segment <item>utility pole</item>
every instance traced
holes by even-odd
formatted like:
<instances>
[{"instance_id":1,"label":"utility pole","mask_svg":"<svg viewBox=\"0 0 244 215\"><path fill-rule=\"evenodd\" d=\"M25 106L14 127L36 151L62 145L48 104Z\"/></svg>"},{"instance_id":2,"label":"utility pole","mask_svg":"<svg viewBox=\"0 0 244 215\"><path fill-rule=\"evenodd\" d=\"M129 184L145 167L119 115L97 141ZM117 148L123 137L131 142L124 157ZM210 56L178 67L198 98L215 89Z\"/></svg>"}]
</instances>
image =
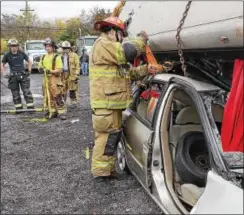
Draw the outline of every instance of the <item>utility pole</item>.
<instances>
[{"instance_id":1,"label":"utility pole","mask_svg":"<svg viewBox=\"0 0 244 215\"><path fill-rule=\"evenodd\" d=\"M29 39L30 32L29 19L28 14L29 16L28 12L30 11L34 11L34 10L29 8L28 5L28 0L26 0L25 3L25 9L20 9L20 11L25 11L26 12L25 17L25 23L27 31L27 39Z\"/></svg>"}]
</instances>

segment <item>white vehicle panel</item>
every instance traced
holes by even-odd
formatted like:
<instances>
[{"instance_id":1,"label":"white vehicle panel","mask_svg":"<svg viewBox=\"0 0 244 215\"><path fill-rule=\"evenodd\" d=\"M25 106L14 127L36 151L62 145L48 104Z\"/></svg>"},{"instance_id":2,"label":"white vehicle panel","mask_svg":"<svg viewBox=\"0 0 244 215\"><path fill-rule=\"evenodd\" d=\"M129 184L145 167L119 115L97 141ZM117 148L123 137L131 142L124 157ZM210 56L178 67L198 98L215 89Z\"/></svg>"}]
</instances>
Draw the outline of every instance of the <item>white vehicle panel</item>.
<instances>
[{"instance_id":1,"label":"white vehicle panel","mask_svg":"<svg viewBox=\"0 0 244 215\"><path fill-rule=\"evenodd\" d=\"M227 181L218 175L211 171L208 173L207 184L205 190L197 203L192 210L190 214L243 214L243 190L232 183L228 181Z\"/></svg>"},{"instance_id":2,"label":"white vehicle panel","mask_svg":"<svg viewBox=\"0 0 244 215\"><path fill-rule=\"evenodd\" d=\"M182 45L183 49L198 49L215 48L238 47L243 47L243 1L193 1L190 8L181 33ZM160 51L177 50L175 34L176 36L176 30L179 24L188 1L135 1L137 2L127 1L120 15L121 20L127 20L130 12L134 11L134 15L132 17L132 21L129 27L129 33L135 35L142 30L146 30L149 36L149 42L153 51ZM228 43L221 42L221 37L223 36L228 38Z\"/></svg>"}]
</instances>

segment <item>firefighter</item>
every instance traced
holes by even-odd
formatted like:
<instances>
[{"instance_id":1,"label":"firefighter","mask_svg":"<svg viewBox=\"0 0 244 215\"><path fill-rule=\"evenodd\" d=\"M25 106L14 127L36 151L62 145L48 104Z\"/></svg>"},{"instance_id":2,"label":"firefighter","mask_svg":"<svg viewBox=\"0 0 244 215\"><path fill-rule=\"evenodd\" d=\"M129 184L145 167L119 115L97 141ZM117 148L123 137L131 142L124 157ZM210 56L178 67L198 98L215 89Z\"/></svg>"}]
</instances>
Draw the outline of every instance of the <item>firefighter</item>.
<instances>
[{"instance_id":1,"label":"firefighter","mask_svg":"<svg viewBox=\"0 0 244 215\"><path fill-rule=\"evenodd\" d=\"M8 86L12 93L13 100L16 109L23 109L23 107L20 94L20 86L23 93L25 101L26 101L27 108L30 109L34 108L33 97L31 92L29 88L30 88L30 80L29 76L31 72L32 64L31 60L28 57L25 53L20 51L19 48L19 44L17 40L15 39L11 39L8 41L8 45L10 49L9 53L8 51L3 57L2 62L1 68L2 66L2 72L5 73L5 64L8 63L10 68L10 75L5 76L9 79L8 82ZM24 64L24 60L28 62L28 72L25 72Z\"/></svg>"},{"instance_id":2,"label":"firefighter","mask_svg":"<svg viewBox=\"0 0 244 215\"><path fill-rule=\"evenodd\" d=\"M77 46L73 45L71 48L71 51L77 54L78 50Z\"/></svg>"},{"instance_id":3,"label":"firefighter","mask_svg":"<svg viewBox=\"0 0 244 215\"><path fill-rule=\"evenodd\" d=\"M62 42L59 42L57 45L58 49L57 47L57 54L60 56L62 56L63 52L62 46Z\"/></svg>"},{"instance_id":4,"label":"firefighter","mask_svg":"<svg viewBox=\"0 0 244 215\"><path fill-rule=\"evenodd\" d=\"M63 53L62 58L63 66L62 81L64 85L64 92L65 102L67 98L67 93L69 89L69 94L70 100L73 105L77 104L78 92L78 82L80 70L79 58L77 54L71 51L71 45L68 41L64 41L62 44Z\"/></svg>"},{"instance_id":5,"label":"firefighter","mask_svg":"<svg viewBox=\"0 0 244 215\"><path fill-rule=\"evenodd\" d=\"M141 52L145 50L145 45L147 41L147 36L145 32L141 32L139 37L129 38L122 39L125 35L125 26L122 20L115 17L110 17L102 21L95 22L95 30L102 32L100 37L98 38L93 46L89 59L89 64L90 94L90 98L92 110L92 116L93 128L95 132L95 144L93 148L91 173L92 172L94 179L96 185L107 181L107 179L120 178L120 175L115 172L115 158L114 154L121 136L122 111L126 109L131 104L131 88L130 81L139 79L145 77L148 72L155 72L150 68L153 66L146 64L140 67L136 68L128 66L127 62L133 62L135 57L139 56Z\"/></svg>"},{"instance_id":6,"label":"firefighter","mask_svg":"<svg viewBox=\"0 0 244 215\"><path fill-rule=\"evenodd\" d=\"M66 120L67 116L67 110L63 95L63 85L61 81L61 75L63 67L61 57L54 53L54 52L57 47L54 41L53 41L49 38L47 38L44 43L45 48L47 52L47 54L43 55L40 61L39 65L39 69L41 72L45 71L47 75L48 87L49 93L51 100L51 108L48 110L52 113L47 112L45 116L49 116L50 113L52 118L59 116L61 120ZM44 95L46 90L45 85L45 78L44 76L43 83L43 89ZM47 100L43 102L48 102Z\"/></svg>"},{"instance_id":7,"label":"firefighter","mask_svg":"<svg viewBox=\"0 0 244 215\"><path fill-rule=\"evenodd\" d=\"M57 54L61 57L62 57L63 51L64 50L60 47L58 47L57 52Z\"/></svg>"}]
</instances>

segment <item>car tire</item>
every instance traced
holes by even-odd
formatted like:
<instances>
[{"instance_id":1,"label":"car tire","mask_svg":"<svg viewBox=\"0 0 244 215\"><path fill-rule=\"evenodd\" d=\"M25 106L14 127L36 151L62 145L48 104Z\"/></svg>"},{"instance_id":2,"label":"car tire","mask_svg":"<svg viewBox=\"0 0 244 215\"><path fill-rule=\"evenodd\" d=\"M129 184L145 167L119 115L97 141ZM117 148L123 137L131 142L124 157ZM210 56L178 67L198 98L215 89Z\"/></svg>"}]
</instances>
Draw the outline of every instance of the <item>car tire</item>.
<instances>
[{"instance_id":1,"label":"car tire","mask_svg":"<svg viewBox=\"0 0 244 215\"><path fill-rule=\"evenodd\" d=\"M183 135L179 140L176 148L175 163L176 169L179 175L184 183L189 183L194 184L200 187L204 187L206 184L207 173L210 168L210 162L208 149L203 133L195 131L191 131Z\"/></svg>"},{"instance_id":2,"label":"car tire","mask_svg":"<svg viewBox=\"0 0 244 215\"><path fill-rule=\"evenodd\" d=\"M130 171L127 165L126 161L125 150L122 142L120 141L118 144L117 148L116 157L116 171L119 172L127 172L125 173L130 174Z\"/></svg>"}]
</instances>

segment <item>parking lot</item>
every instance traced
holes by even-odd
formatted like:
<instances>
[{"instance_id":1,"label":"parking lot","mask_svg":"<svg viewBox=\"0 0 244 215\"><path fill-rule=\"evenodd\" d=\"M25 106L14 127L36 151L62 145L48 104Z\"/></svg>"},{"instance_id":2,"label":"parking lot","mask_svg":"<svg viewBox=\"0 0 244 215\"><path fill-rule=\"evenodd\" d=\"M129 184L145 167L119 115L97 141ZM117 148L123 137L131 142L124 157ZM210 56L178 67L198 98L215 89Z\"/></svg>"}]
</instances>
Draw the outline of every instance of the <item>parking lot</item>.
<instances>
[{"instance_id":1,"label":"parking lot","mask_svg":"<svg viewBox=\"0 0 244 215\"><path fill-rule=\"evenodd\" d=\"M36 122L31 120L43 117L41 113L10 115L2 114L1 119L1 213L4 214L76 214L161 214L160 210L145 193L140 185L133 176L128 176L128 178L122 181L111 181L107 188L107 195L103 195L94 189L92 178L90 171L91 148L93 143L93 133L91 121L91 112L89 104L89 84L88 77L80 77L79 84L79 104L77 108L73 109L68 108L68 118L65 122L58 119L54 119L48 122ZM31 74L31 88L35 101L36 107L41 107L42 101L42 91L41 86L42 78L42 74ZM1 84L1 109L13 109L12 97L10 91Z\"/></svg>"}]
</instances>

